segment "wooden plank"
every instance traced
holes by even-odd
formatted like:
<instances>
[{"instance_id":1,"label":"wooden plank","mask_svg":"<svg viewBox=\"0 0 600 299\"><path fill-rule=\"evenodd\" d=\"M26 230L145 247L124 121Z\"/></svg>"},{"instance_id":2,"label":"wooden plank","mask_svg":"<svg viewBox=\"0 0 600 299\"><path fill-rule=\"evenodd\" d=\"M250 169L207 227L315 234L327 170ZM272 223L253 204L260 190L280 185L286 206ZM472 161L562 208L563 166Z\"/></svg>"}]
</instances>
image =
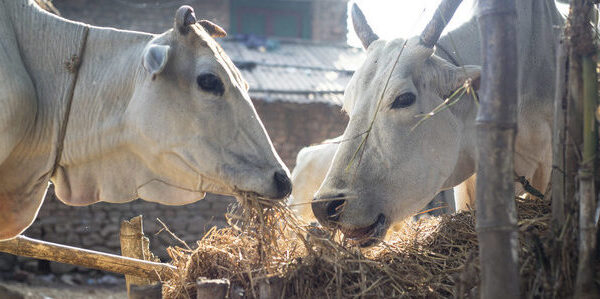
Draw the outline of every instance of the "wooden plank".
<instances>
[{"instance_id":1,"label":"wooden plank","mask_svg":"<svg viewBox=\"0 0 600 299\"><path fill-rule=\"evenodd\" d=\"M10 253L16 255L70 264L116 273L146 278L159 281L167 279L171 277L176 267L169 264L146 261L105 253L52 243L33 239L23 236L19 236L10 240L0 242L0 252Z\"/></svg>"}]
</instances>

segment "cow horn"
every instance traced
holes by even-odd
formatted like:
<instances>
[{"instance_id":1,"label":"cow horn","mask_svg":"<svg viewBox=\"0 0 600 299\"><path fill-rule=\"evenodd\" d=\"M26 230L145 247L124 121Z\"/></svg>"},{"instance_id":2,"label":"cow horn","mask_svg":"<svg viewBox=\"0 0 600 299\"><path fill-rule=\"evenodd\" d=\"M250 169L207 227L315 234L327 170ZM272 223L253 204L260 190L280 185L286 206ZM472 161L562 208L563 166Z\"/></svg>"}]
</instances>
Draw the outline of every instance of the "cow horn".
<instances>
[{"instance_id":1,"label":"cow horn","mask_svg":"<svg viewBox=\"0 0 600 299\"><path fill-rule=\"evenodd\" d=\"M176 12L175 19L175 27L183 34L187 33L189 30L188 26L192 24L195 24L197 21L193 8L187 5L184 5L179 8Z\"/></svg>"},{"instance_id":2,"label":"cow horn","mask_svg":"<svg viewBox=\"0 0 600 299\"><path fill-rule=\"evenodd\" d=\"M355 2L352 7L352 19L354 30L361 42L364 48L367 49L372 42L379 39L379 37L373 31L369 25L363 13Z\"/></svg>"},{"instance_id":3,"label":"cow horn","mask_svg":"<svg viewBox=\"0 0 600 299\"><path fill-rule=\"evenodd\" d=\"M219 38L226 37L227 35L226 31L221 27L207 20L201 20L197 22L200 25L208 32L211 37L215 38Z\"/></svg>"},{"instance_id":4,"label":"cow horn","mask_svg":"<svg viewBox=\"0 0 600 299\"><path fill-rule=\"evenodd\" d=\"M439 6L435 12L433 18L427 25L421 34L420 39L420 43L424 46L428 48L433 48L439 39L443 31L447 24L451 19L462 0L442 0Z\"/></svg>"}]
</instances>

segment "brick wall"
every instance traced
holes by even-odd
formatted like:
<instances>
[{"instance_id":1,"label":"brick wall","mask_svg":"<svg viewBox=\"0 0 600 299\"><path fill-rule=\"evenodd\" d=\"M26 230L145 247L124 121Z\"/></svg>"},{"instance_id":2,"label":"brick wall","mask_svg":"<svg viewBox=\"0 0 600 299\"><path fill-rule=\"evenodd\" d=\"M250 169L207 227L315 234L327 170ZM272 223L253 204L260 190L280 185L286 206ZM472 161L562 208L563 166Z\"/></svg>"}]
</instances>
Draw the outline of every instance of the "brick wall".
<instances>
[{"instance_id":1,"label":"brick wall","mask_svg":"<svg viewBox=\"0 0 600 299\"><path fill-rule=\"evenodd\" d=\"M230 0L168 0L164 1L152 0L53 0L55 6L65 18L80 21L99 26L104 26L156 33L164 32L172 27L174 15L177 8L182 5L189 5L193 7L198 18L210 20L228 30L230 26ZM312 34L313 40L321 41L346 42L347 26L347 0L332 1L328 0L314 0L312 11Z\"/></svg>"},{"instance_id":2,"label":"brick wall","mask_svg":"<svg viewBox=\"0 0 600 299\"><path fill-rule=\"evenodd\" d=\"M314 40L322 41L341 42L346 42L347 36L347 0L332 1L330 0L314 0L313 5L313 26L312 35Z\"/></svg>"},{"instance_id":3,"label":"brick wall","mask_svg":"<svg viewBox=\"0 0 600 299\"><path fill-rule=\"evenodd\" d=\"M182 5L189 5L193 7L198 19L206 19L214 22L227 30L230 23L230 0L166 0L162 1L152 0L53 0L54 5L60 12L63 17L99 26L116 27L123 29L134 30L155 33L161 33L172 28L175 12Z\"/></svg>"},{"instance_id":4,"label":"brick wall","mask_svg":"<svg viewBox=\"0 0 600 299\"><path fill-rule=\"evenodd\" d=\"M316 102L308 104L303 104L292 102L276 101L275 102L258 100L254 100L254 104L279 155L290 170L295 166L296 155L301 148L331 138L339 136L343 133L347 123L347 117L338 105Z\"/></svg>"}]
</instances>

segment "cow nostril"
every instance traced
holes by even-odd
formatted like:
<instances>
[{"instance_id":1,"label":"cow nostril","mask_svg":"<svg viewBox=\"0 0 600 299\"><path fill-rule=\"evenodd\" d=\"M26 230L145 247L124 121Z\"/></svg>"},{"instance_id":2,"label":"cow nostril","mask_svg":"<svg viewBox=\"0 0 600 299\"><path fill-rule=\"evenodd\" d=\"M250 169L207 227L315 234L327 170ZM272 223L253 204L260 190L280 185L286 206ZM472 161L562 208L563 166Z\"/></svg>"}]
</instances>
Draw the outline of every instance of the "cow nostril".
<instances>
[{"instance_id":1,"label":"cow nostril","mask_svg":"<svg viewBox=\"0 0 600 299\"><path fill-rule=\"evenodd\" d=\"M341 214L346 202L346 200L333 200L327 204L327 211L326 209L328 219L331 221L335 221L339 220Z\"/></svg>"},{"instance_id":2,"label":"cow nostril","mask_svg":"<svg viewBox=\"0 0 600 299\"><path fill-rule=\"evenodd\" d=\"M291 181L286 172L282 171L276 171L274 175L275 184L277 189L277 199L285 198L286 197L290 194L292 190L292 186Z\"/></svg>"}]
</instances>

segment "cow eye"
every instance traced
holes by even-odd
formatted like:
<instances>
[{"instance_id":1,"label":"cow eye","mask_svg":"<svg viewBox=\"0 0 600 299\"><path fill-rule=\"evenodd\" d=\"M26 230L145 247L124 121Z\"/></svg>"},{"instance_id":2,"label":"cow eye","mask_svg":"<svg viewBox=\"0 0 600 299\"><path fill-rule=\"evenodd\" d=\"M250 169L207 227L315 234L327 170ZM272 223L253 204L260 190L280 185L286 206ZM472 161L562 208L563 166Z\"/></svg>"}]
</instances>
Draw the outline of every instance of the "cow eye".
<instances>
[{"instance_id":1,"label":"cow eye","mask_svg":"<svg viewBox=\"0 0 600 299\"><path fill-rule=\"evenodd\" d=\"M415 94L411 92L406 92L408 93L404 93L397 97L396 98L393 102L391 106L391 109L395 109L404 108L408 107L415 103L416 99L416 95Z\"/></svg>"},{"instance_id":2,"label":"cow eye","mask_svg":"<svg viewBox=\"0 0 600 299\"><path fill-rule=\"evenodd\" d=\"M203 90L207 92L213 93L220 96L223 95L224 91L224 87L223 83L220 79L220 78L212 74L202 74L197 77L197 83L199 87Z\"/></svg>"}]
</instances>

